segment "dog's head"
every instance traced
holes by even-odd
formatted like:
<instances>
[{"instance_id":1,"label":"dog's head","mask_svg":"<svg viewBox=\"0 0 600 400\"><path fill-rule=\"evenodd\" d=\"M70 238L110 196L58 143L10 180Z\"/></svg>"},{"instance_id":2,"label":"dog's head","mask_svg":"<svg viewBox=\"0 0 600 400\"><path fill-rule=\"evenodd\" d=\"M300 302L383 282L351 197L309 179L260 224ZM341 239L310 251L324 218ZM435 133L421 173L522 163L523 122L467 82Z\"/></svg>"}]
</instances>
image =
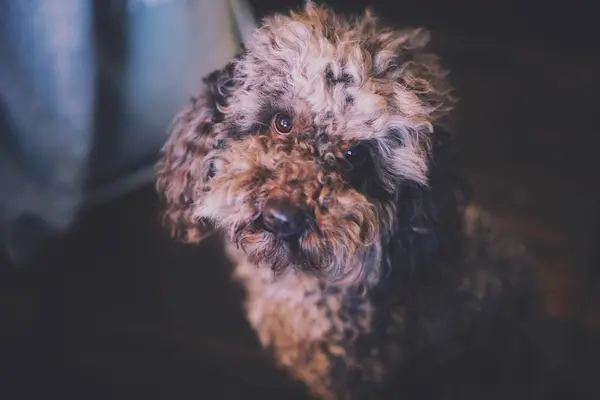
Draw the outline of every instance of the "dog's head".
<instances>
[{"instance_id":1,"label":"dog's head","mask_svg":"<svg viewBox=\"0 0 600 400\"><path fill-rule=\"evenodd\" d=\"M310 271L331 278L377 275L384 243L403 222L398 217L403 188L428 188L430 156L433 140L433 124L448 112L452 103L444 73L433 56L423 52L429 36L424 30L397 30L382 28L369 12L353 21L347 20L309 2L301 12L266 18L241 55L223 69L208 76L200 95L176 117L157 167L157 188L166 201L165 220L173 235L186 242L194 242L213 230L219 230L246 253L250 260L279 270L290 267ZM362 266L374 265L373 271L363 271Z\"/></svg>"}]
</instances>

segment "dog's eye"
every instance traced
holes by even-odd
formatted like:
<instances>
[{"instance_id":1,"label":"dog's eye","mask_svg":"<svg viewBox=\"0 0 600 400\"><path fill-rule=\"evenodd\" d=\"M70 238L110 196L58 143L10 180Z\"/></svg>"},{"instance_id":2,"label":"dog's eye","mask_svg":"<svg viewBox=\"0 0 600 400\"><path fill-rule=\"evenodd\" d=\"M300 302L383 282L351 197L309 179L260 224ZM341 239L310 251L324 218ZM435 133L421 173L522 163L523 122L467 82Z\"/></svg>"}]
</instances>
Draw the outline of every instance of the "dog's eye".
<instances>
[{"instance_id":1,"label":"dog's eye","mask_svg":"<svg viewBox=\"0 0 600 400\"><path fill-rule=\"evenodd\" d=\"M292 131L293 124L292 119L288 114L279 113L274 116L272 124L276 131L281 134L286 134Z\"/></svg>"},{"instance_id":2,"label":"dog's eye","mask_svg":"<svg viewBox=\"0 0 600 400\"><path fill-rule=\"evenodd\" d=\"M344 156L346 160L352 164L358 164L362 162L366 158L367 154L367 150L364 145L360 144L351 148L345 152Z\"/></svg>"}]
</instances>

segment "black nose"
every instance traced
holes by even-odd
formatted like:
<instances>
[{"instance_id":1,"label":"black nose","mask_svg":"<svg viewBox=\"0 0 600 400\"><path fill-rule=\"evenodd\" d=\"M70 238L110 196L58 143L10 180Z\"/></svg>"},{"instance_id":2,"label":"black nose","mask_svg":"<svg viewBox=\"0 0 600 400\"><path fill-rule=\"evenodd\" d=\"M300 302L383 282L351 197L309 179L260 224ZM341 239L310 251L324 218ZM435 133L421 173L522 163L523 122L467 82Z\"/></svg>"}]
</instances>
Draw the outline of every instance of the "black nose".
<instances>
[{"instance_id":1,"label":"black nose","mask_svg":"<svg viewBox=\"0 0 600 400\"><path fill-rule=\"evenodd\" d=\"M271 199L266 202L262 212L262 220L265 227L272 232L287 237L300 233L305 223L304 214L301 209L297 207L289 201L284 199Z\"/></svg>"}]
</instances>

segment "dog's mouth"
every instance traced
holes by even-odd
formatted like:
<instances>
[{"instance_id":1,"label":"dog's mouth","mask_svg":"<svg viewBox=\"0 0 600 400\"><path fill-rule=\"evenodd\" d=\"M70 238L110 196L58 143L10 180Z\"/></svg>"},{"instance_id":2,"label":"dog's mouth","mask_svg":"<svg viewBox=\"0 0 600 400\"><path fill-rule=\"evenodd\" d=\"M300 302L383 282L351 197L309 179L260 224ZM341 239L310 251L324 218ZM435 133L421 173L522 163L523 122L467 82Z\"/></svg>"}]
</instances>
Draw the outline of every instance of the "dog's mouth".
<instances>
[{"instance_id":1,"label":"dog's mouth","mask_svg":"<svg viewBox=\"0 0 600 400\"><path fill-rule=\"evenodd\" d=\"M325 262L326 255L331 253L322 249L318 252L310 251L310 238L316 234L315 223L309 217L300 225L292 227L283 231L274 229L265 222L261 215L257 215L254 219L240 227L234 232L232 239L246 254L249 260L255 264L268 266L277 273L292 268L318 273L322 270Z\"/></svg>"},{"instance_id":2,"label":"dog's mouth","mask_svg":"<svg viewBox=\"0 0 600 400\"><path fill-rule=\"evenodd\" d=\"M362 222L364 218L346 212L341 219L327 221L325 228L319 225L316 215L304 206L298 206L279 200L257 204L251 219L228 230L229 239L244 252L249 261L257 265L270 268L277 274L289 270L298 270L327 279L337 279L346 275L354 269L361 269L361 261L370 255L372 245L371 241L365 240L365 235L370 234L369 227Z\"/></svg>"},{"instance_id":3,"label":"dog's mouth","mask_svg":"<svg viewBox=\"0 0 600 400\"><path fill-rule=\"evenodd\" d=\"M353 281L362 275L362 263L356 261L362 257L353 254L345 253L336 248L328 241L323 239L313 230L304 230L303 232L284 236L271 232L265 228L259 218L238 231L233 239L236 244L246 255L249 261L257 265L270 268L274 273L276 277L288 271L300 271L320 278L324 280L334 282Z\"/></svg>"}]
</instances>

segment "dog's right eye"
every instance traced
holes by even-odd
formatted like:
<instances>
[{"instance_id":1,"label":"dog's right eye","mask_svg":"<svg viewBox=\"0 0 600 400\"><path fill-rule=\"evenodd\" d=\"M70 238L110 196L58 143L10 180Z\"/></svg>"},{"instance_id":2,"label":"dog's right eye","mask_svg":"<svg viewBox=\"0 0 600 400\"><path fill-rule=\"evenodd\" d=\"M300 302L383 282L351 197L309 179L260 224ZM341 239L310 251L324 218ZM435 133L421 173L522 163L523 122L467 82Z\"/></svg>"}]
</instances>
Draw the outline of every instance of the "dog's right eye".
<instances>
[{"instance_id":1,"label":"dog's right eye","mask_svg":"<svg viewBox=\"0 0 600 400\"><path fill-rule=\"evenodd\" d=\"M367 155L367 150L364 145L360 144L351 148L345 152L344 156L347 161L354 165L363 163L362 162L366 159Z\"/></svg>"},{"instance_id":2,"label":"dog's right eye","mask_svg":"<svg viewBox=\"0 0 600 400\"><path fill-rule=\"evenodd\" d=\"M279 113L274 116L272 123L273 126L276 131L281 134L287 134L291 131L293 127L293 123L292 118L288 115L283 113Z\"/></svg>"}]
</instances>

